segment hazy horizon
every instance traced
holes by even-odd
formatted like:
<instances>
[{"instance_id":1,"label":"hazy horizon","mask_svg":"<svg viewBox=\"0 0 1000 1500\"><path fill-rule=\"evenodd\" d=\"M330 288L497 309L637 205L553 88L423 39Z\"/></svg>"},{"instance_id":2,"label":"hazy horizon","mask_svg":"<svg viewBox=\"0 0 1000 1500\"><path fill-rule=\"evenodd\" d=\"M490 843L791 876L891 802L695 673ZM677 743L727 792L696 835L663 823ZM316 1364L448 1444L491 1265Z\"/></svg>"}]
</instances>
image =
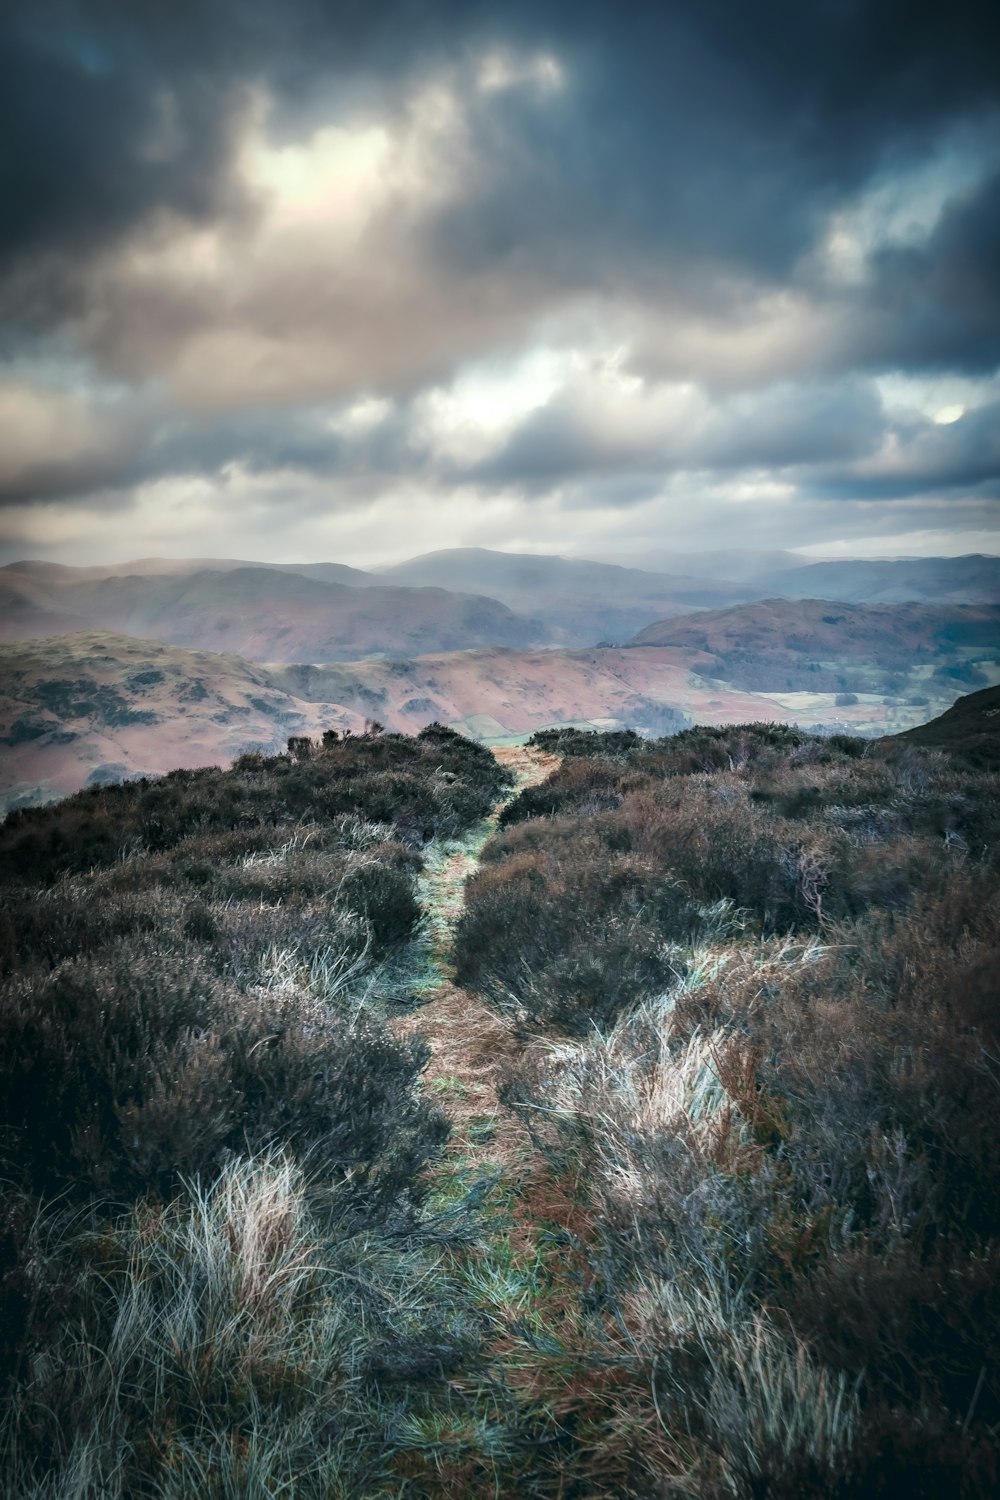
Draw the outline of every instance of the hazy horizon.
<instances>
[{"instance_id":1,"label":"hazy horizon","mask_svg":"<svg viewBox=\"0 0 1000 1500\"><path fill-rule=\"evenodd\" d=\"M363 559L356 556L314 557L307 559L293 552L286 554L272 550L265 555L249 556L239 553L225 555L205 553L193 548L183 551L143 554L109 548L90 555L77 551L71 556L0 556L0 567L33 562L48 562L81 567L119 566L127 562L239 560L248 564L272 564L335 563L375 573L391 568L425 554L421 553L376 554ZM781 551L802 558L804 564L837 561L917 561L935 558L974 556L996 557L1000 554L981 547L949 551L916 553L844 551L833 547L787 548L729 548L688 550L676 549L677 573L683 573L685 560L738 551L749 558ZM512 555L556 556L575 561L593 561L653 572L666 572L665 565L648 561L630 551L613 552L606 549L600 558L595 552L572 551L566 547L536 548L525 545L521 547L498 547L482 549ZM456 543L454 548L431 548L428 553L452 550L475 550ZM993 542L1000 549L999 535Z\"/></svg>"},{"instance_id":2,"label":"hazy horizon","mask_svg":"<svg viewBox=\"0 0 1000 1500\"><path fill-rule=\"evenodd\" d=\"M738 548L798 550L818 559L1000 553L1000 60L997 26L974 0L919 15L892 0L864 6L637 4L437 0L418 8L388 0L358 9L309 0L217 0L170 7L13 0L3 15L4 224L1 230L0 558L92 563L155 555L342 560L361 567L455 545L589 557Z\"/></svg>"}]
</instances>

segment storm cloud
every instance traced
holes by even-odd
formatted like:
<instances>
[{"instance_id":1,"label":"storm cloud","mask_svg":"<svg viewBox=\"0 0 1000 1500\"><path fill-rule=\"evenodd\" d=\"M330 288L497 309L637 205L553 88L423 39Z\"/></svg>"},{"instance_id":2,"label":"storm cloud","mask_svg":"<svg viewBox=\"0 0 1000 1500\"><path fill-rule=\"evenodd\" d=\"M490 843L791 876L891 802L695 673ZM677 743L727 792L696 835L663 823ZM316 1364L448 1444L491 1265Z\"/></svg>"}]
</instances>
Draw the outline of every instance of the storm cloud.
<instances>
[{"instance_id":1,"label":"storm cloud","mask_svg":"<svg viewBox=\"0 0 1000 1500\"><path fill-rule=\"evenodd\" d=\"M854 538L957 550L994 530L1000 482L1000 39L991 7L970 2L925 9L893 3L596 3L326 3L322 0L186 0L138 6L123 0L16 0L4 10L0 73L0 314L2 318L0 493L7 519L6 554L78 558L82 535L125 556L163 547L241 551L321 545L369 560L388 518L409 515L391 550L469 542L585 551L685 534L693 503L733 542L844 546Z\"/></svg>"}]
</instances>

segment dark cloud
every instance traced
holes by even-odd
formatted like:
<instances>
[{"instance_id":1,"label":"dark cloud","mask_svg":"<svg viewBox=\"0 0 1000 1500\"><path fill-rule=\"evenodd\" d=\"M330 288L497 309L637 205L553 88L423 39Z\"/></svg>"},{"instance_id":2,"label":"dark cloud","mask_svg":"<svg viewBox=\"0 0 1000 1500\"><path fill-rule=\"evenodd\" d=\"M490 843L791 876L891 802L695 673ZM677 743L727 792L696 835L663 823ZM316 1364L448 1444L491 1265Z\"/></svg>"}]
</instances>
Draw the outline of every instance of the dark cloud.
<instances>
[{"instance_id":1,"label":"dark cloud","mask_svg":"<svg viewBox=\"0 0 1000 1500\"><path fill-rule=\"evenodd\" d=\"M528 93L512 91L478 121L478 142L484 167L473 190L443 216L438 231L439 252L456 266L555 257L556 274L614 287L622 276L654 287L683 276L686 294L716 286L705 272L724 267L767 280L786 276L810 246L819 221L887 162L919 159L942 126L956 119L974 119L1000 99L1000 24L985 4L959 4L956 10L891 4L697 3L684 6L579 4L565 10L541 7L539 29L567 59L576 85L567 109L550 111Z\"/></svg>"},{"instance_id":2,"label":"dark cloud","mask_svg":"<svg viewBox=\"0 0 1000 1500\"><path fill-rule=\"evenodd\" d=\"M669 387L650 389L645 396L612 404L591 392L571 392L541 409L521 425L499 453L473 471L477 478L533 489L601 473L644 473L660 477L678 471L772 469L859 458L876 450L886 431L881 401L871 383L857 380L841 383L785 384L711 403L677 394Z\"/></svg>"},{"instance_id":3,"label":"dark cloud","mask_svg":"<svg viewBox=\"0 0 1000 1500\"><path fill-rule=\"evenodd\" d=\"M109 505L146 480L241 470L390 483L402 478L537 497L557 488L593 505L637 504L672 474L771 473L829 501L992 491L1000 465L989 403L947 426L886 411L871 377L893 371L990 377L1000 363L1000 32L995 5L963 0L940 8L883 0L683 0L667 5L553 0L9 0L0 23L0 307L10 361L9 408L21 428L13 457L0 464L0 494L9 504L101 495ZM429 429L421 400L472 362L579 339L628 346L619 385L580 373L476 452ZM298 148L318 131L367 125L382 131L402 165L377 161L369 177L383 189L349 236L320 216L282 219L241 155L265 111L268 147ZM825 257L831 226L880 184L904 182L947 146L968 168L961 190L939 183L940 217L910 234L869 227L855 274L837 278ZM49 346L72 347L93 371L71 396L32 391L17 358ZM324 213L356 189L335 153L318 202ZM351 424L344 410L370 395L387 398L378 420ZM100 397L107 377L133 388L116 404Z\"/></svg>"},{"instance_id":4,"label":"dark cloud","mask_svg":"<svg viewBox=\"0 0 1000 1500\"><path fill-rule=\"evenodd\" d=\"M488 6L480 0L379 0L200 0L90 0L15 0L8 10L0 77L4 258L7 266L84 255L164 210L196 219L234 207L229 155L233 125L248 86L266 82L294 121L323 105L337 115L367 98L390 102L420 69L487 43L551 48L573 73L573 90L557 109L525 90L502 91L474 122L479 173L462 199L439 217L434 248L449 267L543 261L548 275L613 285L623 273L655 279L665 257L673 276L695 256L773 277L785 274L809 245L818 218L889 157L921 152L944 122L975 116L1000 97L1000 38L994 7L964 0L945 8L862 0L804 5L786 0L736 7L727 0L694 0L665 6L592 0Z\"/></svg>"},{"instance_id":5,"label":"dark cloud","mask_svg":"<svg viewBox=\"0 0 1000 1500\"><path fill-rule=\"evenodd\" d=\"M895 442L873 460L856 465L855 469L814 476L813 485L817 493L837 497L883 500L905 499L915 495L939 495L960 492L963 497L977 496L983 499L1000 499L1000 400L970 411L951 423L913 422L894 431Z\"/></svg>"},{"instance_id":6,"label":"dark cloud","mask_svg":"<svg viewBox=\"0 0 1000 1500\"><path fill-rule=\"evenodd\" d=\"M1000 169L946 208L937 227L924 244L880 250L873 258L873 283L864 301L851 354L856 361L883 367L894 364L907 368L960 370L972 373L991 373L1000 362Z\"/></svg>"}]
</instances>

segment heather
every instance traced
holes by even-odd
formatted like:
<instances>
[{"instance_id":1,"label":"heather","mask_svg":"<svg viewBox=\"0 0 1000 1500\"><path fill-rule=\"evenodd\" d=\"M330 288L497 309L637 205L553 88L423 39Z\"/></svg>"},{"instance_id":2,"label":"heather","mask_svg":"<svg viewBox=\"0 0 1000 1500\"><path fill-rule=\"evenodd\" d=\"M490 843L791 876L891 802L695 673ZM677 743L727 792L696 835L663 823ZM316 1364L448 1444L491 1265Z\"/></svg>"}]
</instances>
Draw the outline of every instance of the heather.
<instances>
[{"instance_id":1,"label":"heather","mask_svg":"<svg viewBox=\"0 0 1000 1500\"><path fill-rule=\"evenodd\" d=\"M449 731L291 742L287 755L88 794L4 825L2 1046L4 1494L50 1497L290 1494L329 1497L749 1500L995 1494L1000 1413L1000 1156L991 1124L997 1103L998 790L996 772L950 749L749 725L649 738L551 730L508 758L520 775Z\"/></svg>"}]
</instances>

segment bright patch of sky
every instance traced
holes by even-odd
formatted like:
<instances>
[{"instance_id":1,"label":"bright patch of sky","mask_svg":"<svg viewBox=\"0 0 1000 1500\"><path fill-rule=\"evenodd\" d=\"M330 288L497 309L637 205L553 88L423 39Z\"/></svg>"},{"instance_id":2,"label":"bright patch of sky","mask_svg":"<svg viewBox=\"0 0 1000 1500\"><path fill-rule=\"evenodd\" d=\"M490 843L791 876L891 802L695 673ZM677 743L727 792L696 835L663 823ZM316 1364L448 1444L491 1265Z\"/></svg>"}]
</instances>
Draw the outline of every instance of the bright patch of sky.
<instances>
[{"instance_id":1,"label":"bright patch of sky","mask_svg":"<svg viewBox=\"0 0 1000 1500\"><path fill-rule=\"evenodd\" d=\"M875 377L874 383L888 412L901 414L916 413L943 426L959 420L966 412L1000 400L1000 375L979 379L954 375L916 376L893 372Z\"/></svg>"}]
</instances>

